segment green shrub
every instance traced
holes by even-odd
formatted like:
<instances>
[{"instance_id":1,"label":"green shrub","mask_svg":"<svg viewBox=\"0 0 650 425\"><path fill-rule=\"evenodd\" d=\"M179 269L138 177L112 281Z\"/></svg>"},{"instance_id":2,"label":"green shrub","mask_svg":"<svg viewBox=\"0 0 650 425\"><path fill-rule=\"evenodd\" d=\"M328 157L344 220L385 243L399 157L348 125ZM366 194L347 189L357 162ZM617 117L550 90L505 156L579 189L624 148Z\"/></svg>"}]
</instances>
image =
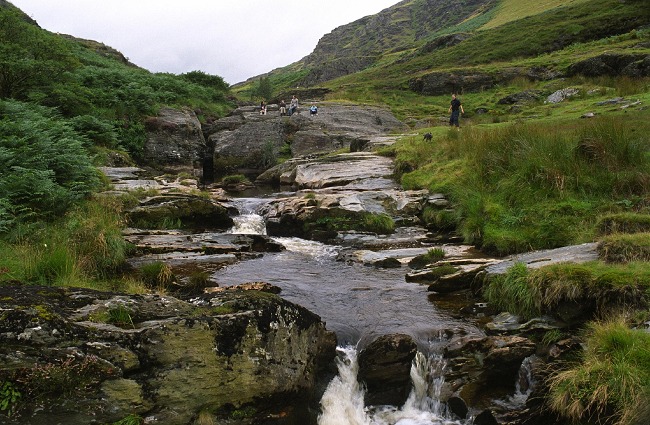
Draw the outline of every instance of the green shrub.
<instances>
[{"instance_id":1,"label":"green shrub","mask_svg":"<svg viewBox=\"0 0 650 425\"><path fill-rule=\"evenodd\" d=\"M650 397L650 334L642 330L630 330L623 320L618 319L606 322L590 324L586 333L585 346L581 361L564 371L555 374L550 381L550 407L560 415L576 422L597 423L609 423L617 425L628 425L646 423L648 417L647 401Z\"/></svg>"},{"instance_id":2,"label":"green shrub","mask_svg":"<svg viewBox=\"0 0 650 425\"><path fill-rule=\"evenodd\" d=\"M9 215L13 219L27 220L50 219L63 214L72 206L88 196L91 192L99 187L100 180L89 156L84 147L85 139L79 135L52 110L12 101L0 101L0 167L3 171L0 175L0 195L5 216Z\"/></svg>"},{"instance_id":3,"label":"green shrub","mask_svg":"<svg viewBox=\"0 0 650 425\"><path fill-rule=\"evenodd\" d=\"M18 403L22 396L21 392L20 392L12 382L8 381L2 381L0 384L0 412L6 412L7 416L11 417L15 410Z\"/></svg>"}]
</instances>

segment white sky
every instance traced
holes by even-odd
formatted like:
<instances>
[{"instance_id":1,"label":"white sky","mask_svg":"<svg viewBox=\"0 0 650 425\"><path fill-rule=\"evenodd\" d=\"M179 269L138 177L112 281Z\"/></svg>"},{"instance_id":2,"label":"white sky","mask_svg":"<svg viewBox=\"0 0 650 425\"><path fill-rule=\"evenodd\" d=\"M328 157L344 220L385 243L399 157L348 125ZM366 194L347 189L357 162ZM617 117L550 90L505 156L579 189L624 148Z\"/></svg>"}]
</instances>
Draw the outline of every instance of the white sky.
<instances>
[{"instance_id":1,"label":"white sky","mask_svg":"<svg viewBox=\"0 0 650 425\"><path fill-rule=\"evenodd\" d=\"M312 52L320 38L337 27L378 12L399 2L398 0L139 0L8 0L36 21L43 29L101 42L120 51L133 63L154 72L168 72L177 74L197 70L223 77L228 83L233 84L297 61Z\"/></svg>"}]
</instances>

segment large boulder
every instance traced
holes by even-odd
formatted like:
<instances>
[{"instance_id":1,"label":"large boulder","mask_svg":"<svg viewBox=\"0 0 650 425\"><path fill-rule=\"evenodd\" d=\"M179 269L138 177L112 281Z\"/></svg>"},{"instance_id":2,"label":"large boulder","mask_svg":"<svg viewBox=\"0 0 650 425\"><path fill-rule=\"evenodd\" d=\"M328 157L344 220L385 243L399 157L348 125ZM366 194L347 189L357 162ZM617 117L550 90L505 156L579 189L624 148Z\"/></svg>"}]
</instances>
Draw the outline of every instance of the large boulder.
<instances>
[{"instance_id":1,"label":"large boulder","mask_svg":"<svg viewBox=\"0 0 650 425\"><path fill-rule=\"evenodd\" d=\"M411 364L417 352L417 345L410 336L401 334L392 334L379 337L362 350L359 355L359 380L366 384L366 404L373 405L392 405L399 406L404 404L411 390L411 383L410 374Z\"/></svg>"},{"instance_id":2,"label":"large boulder","mask_svg":"<svg viewBox=\"0 0 650 425\"><path fill-rule=\"evenodd\" d=\"M184 425L192 422L200 414L210 414L214 423L227 423L234 410L247 408L250 418L240 424L257 423L256 415L282 415L314 396L315 382L321 368L334 358L336 341L318 317L305 309L266 292L234 290L199 296L192 304L168 296L152 295L131 296L80 289L22 286L0 286L0 310L4 313L0 322L0 382L8 382L10 388L21 395L19 403L11 403L12 416L0 411L1 422L7 425L64 423L68 425L86 425L92 423L113 423L133 414L143 417L145 422L166 425Z\"/></svg>"},{"instance_id":3,"label":"large boulder","mask_svg":"<svg viewBox=\"0 0 650 425\"><path fill-rule=\"evenodd\" d=\"M164 169L181 170L192 170L196 172L200 172L206 151L206 143L200 122L192 110L184 109L162 108L156 117L150 117L145 123L147 138L144 148L143 159L146 164Z\"/></svg>"}]
</instances>

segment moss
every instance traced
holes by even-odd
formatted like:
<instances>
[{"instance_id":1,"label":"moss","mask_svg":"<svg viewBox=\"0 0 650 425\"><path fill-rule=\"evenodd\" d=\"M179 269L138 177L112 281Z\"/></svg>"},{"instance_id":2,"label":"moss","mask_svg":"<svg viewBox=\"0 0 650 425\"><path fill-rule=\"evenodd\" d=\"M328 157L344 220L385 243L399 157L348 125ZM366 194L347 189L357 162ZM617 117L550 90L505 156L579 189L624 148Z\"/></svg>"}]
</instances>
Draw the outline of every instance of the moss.
<instances>
[{"instance_id":1,"label":"moss","mask_svg":"<svg viewBox=\"0 0 650 425\"><path fill-rule=\"evenodd\" d=\"M650 261L650 233L639 233L635 234L617 234L606 236L600 242L597 249L600 259L607 262L620 263L625 263L635 261Z\"/></svg>"}]
</instances>

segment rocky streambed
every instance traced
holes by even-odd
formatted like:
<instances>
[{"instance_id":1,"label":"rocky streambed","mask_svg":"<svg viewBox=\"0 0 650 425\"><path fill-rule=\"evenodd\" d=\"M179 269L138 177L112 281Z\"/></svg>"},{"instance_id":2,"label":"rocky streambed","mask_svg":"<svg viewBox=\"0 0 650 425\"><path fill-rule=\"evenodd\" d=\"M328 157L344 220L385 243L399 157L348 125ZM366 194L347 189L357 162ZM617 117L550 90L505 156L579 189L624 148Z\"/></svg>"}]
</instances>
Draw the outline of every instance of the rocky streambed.
<instances>
[{"instance_id":1,"label":"rocky streambed","mask_svg":"<svg viewBox=\"0 0 650 425\"><path fill-rule=\"evenodd\" d=\"M138 414L146 423L187 424L208 420L222 424L404 424L553 423L531 391L543 391L543 385L532 386L544 363L576 346L570 339L551 351L535 342L534 335L564 325L553 318L522 323L511 315L498 315L476 296L485 277L504 272L509 264L522 261L533 266L555 261L587 261L595 258L594 246L587 245L505 259L487 258L450 235L423 227L420 216L424 208L445 210L451 207L442 195L401 190L392 179L392 161L371 152L374 143L392 143L384 124L395 119L376 119L377 111L328 116L321 107L320 122L313 120L299 147L322 142L338 121L341 126L326 150L355 147L358 152L299 156L259 175L257 190L228 192L216 187L200 195L192 178L149 177L139 168L117 167L102 169L114 181L113 197L134 188L154 190L129 211L130 222L139 226L125 229L125 237L135 248L129 263L135 273L150 264L163 264L167 279L162 295L108 294L79 289L4 287L0 298L2 381L27 383L34 390L23 397L21 410L3 418L9 424L105 424ZM245 126L299 125L309 117L260 118L255 110L244 110L213 126L212 146L224 156L227 141ZM357 225L369 217L388 217L395 227L387 231ZM434 248L445 254L443 260L428 260L424 255ZM366 124L341 124L352 116ZM154 230L170 223L177 225L173 230ZM314 125L322 125L318 138L313 135Z\"/></svg>"}]
</instances>

